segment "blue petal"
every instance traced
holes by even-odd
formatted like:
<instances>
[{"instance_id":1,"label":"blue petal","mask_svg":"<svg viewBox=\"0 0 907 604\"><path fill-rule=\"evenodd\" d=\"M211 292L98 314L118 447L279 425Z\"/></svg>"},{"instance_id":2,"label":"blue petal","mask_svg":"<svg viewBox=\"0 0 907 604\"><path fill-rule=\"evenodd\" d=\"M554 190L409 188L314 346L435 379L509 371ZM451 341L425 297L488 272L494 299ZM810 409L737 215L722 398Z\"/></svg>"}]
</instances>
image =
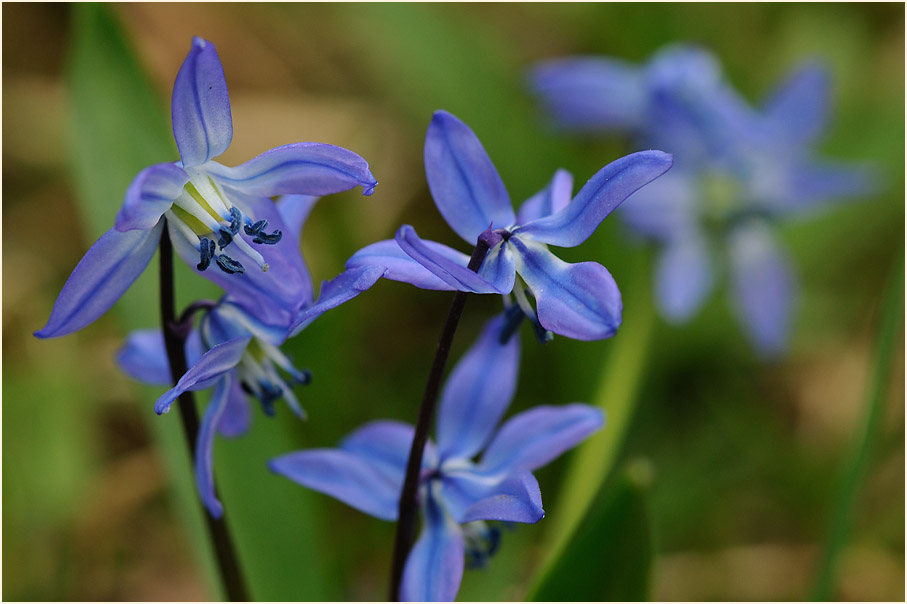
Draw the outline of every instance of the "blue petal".
<instances>
[{"instance_id":1,"label":"blue petal","mask_svg":"<svg viewBox=\"0 0 907 604\"><path fill-rule=\"evenodd\" d=\"M438 290L454 290L455 288L438 277L404 252L394 239L377 242L367 246L357 251L346 263L346 268L355 268L367 266L384 266L387 270L383 278L411 284L421 289ZM424 245L428 246L435 254L444 256L453 263L466 267L469 261L469 256L442 244L431 241L423 241Z\"/></svg>"},{"instance_id":2,"label":"blue petal","mask_svg":"<svg viewBox=\"0 0 907 604\"><path fill-rule=\"evenodd\" d=\"M424 525L421 535L407 558L400 589L401 601L432 601L449 602L454 600L458 591L462 577L464 565L464 547L462 531L459 526L430 495L424 507Z\"/></svg>"},{"instance_id":3,"label":"blue petal","mask_svg":"<svg viewBox=\"0 0 907 604\"><path fill-rule=\"evenodd\" d=\"M300 243L304 224L308 216L315 204L320 198L316 196L306 195L283 195L276 202L277 208L292 240Z\"/></svg>"},{"instance_id":4,"label":"blue petal","mask_svg":"<svg viewBox=\"0 0 907 604\"><path fill-rule=\"evenodd\" d=\"M318 300L310 306L302 310L290 327L289 332L291 336L295 335L324 313L354 298L374 285L385 274L386 268L379 266L366 266L358 268L346 270L332 280L323 282Z\"/></svg>"},{"instance_id":5,"label":"blue petal","mask_svg":"<svg viewBox=\"0 0 907 604\"><path fill-rule=\"evenodd\" d=\"M757 202L774 215L787 216L805 213L845 198L872 195L879 190L880 176L872 166L837 162L786 159L784 163L774 166L780 173L778 187L770 196L767 191Z\"/></svg>"},{"instance_id":6,"label":"blue petal","mask_svg":"<svg viewBox=\"0 0 907 604\"><path fill-rule=\"evenodd\" d=\"M217 424L218 432L223 436L230 438L241 436L247 432L251 423L251 409L248 396L243 390L240 381L236 379L231 379L225 408Z\"/></svg>"},{"instance_id":7,"label":"blue petal","mask_svg":"<svg viewBox=\"0 0 907 604\"><path fill-rule=\"evenodd\" d=\"M685 160L680 157L670 171L631 195L619 208L619 214L631 229L644 237L649 237L661 241L669 241L685 235L698 227L701 197L699 182L699 174L694 174L689 170L680 169Z\"/></svg>"},{"instance_id":8,"label":"blue petal","mask_svg":"<svg viewBox=\"0 0 907 604\"><path fill-rule=\"evenodd\" d=\"M137 230L126 232L110 229L91 247L75 268L63 288L55 304L47 324L34 335L40 338L58 337L74 332L90 324L110 308L138 277L149 263L157 247L163 227L161 223L149 230Z\"/></svg>"},{"instance_id":9,"label":"blue petal","mask_svg":"<svg viewBox=\"0 0 907 604\"><path fill-rule=\"evenodd\" d=\"M534 92L541 97L542 104L559 126L584 133L590 130L615 129L634 130L640 127L646 107L645 91L639 69L623 61L593 57L577 57L545 61L534 67L530 74L530 84Z\"/></svg>"},{"instance_id":10,"label":"blue petal","mask_svg":"<svg viewBox=\"0 0 907 604\"><path fill-rule=\"evenodd\" d=\"M232 139L232 121L229 97L223 70L214 44L195 36L191 49L178 74L174 86L172 98L172 118L174 135L184 167L190 168L201 165L223 153L229 146Z\"/></svg>"},{"instance_id":11,"label":"blue petal","mask_svg":"<svg viewBox=\"0 0 907 604\"><path fill-rule=\"evenodd\" d=\"M747 333L759 353L768 356L779 355L785 351L788 343L790 319L794 294L793 279L788 261L777 244L768 226L760 223L738 227L729 237L732 278L732 291L736 309Z\"/></svg>"},{"instance_id":12,"label":"blue petal","mask_svg":"<svg viewBox=\"0 0 907 604\"><path fill-rule=\"evenodd\" d=\"M816 139L826 126L829 112L829 98L830 76L826 67L813 63L808 63L801 66L787 77L771 95L765 104L766 116L775 135L792 142L805 143Z\"/></svg>"},{"instance_id":13,"label":"blue petal","mask_svg":"<svg viewBox=\"0 0 907 604\"><path fill-rule=\"evenodd\" d=\"M500 315L486 323L480 336L455 367L447 379L442 393L438 421L438 449L442 461L453 458L469 459L481 450L512 400L516 387L520 355L519 337L515 334L506 344L500 344L500 335L503 319Z\"/></svg>"},{"instance_id":14,"label":"blue petal","mask_svg":"<svg viewBox=\"0 0 907 604\"><path fill-rule=\"evenodd\" d=\"M701 307L713 284L713 275L706 240L702 237L693 235L675 240L665 246L660 255L656 269L656 296L660 313L667 320L673 322L684 322L691 318Z\"/></svg>"},{"instance_id":15,"label":"blue petal","mask_svg":"<svg viewBox=\"0 0 907 604\"><path fill-rule=\"evenodd\" d=\"M555 214L533 221L514 230L514 234L518 234L524 238L564 247L572 247L585 241L595 230L604 218L634 192L661 175L671 167L673 160L672 155L659 151L643 151L623 157L605 166L590 179L567 206Z\"/></svg>"},{"instance_id":16,"label":"blue petal","mask_svg":"<svg viewBox=\"0 0 907 604\"><path fill-rule=\"evenodd\" d=\"M398 421L374 421L353 432L341 442L340 448L369 462L394 484L402 487L407 464L414 437L414 427ZM429 466L436 462L436 456L433 445L428 441L423 458L423 466Z\"/></svg>"},{"instance_id":17,"label":"blue petal","mask_svg":"<svg viewBox=\"0 0 907 604\"><path fill-rule=\"evenodd\" d=\"M195 475L199 496L213 518L220 518L223 512L222 504L217 498L214 485L213 464L213 454L214 438L227 405L230 383L233 381L228 374L219 380L207 407L198 432L197 438L195 464Z\"/></svg>"},{"instance_id":18,"label":"blue petal","mask_svg":"<svg viewBox=\"0 0 907 604\"><path fill-rule=\"evenodd\" d=\"M157 415L168 412L172 404L183 392L201 390L210 386L219 378L234 368L238 364L252 337L245 337L232 340L218 344L209 350L181 377L176 386L165 393L156 402L154 408Z\"/></svg>"},{"instance_id":19,"label":"blue petal","mask_svg":"<svg viewBox=\"0 0 907 604\"><path fill-rule=\"evenodd\" d=\"M281 346L286 340L286 325L280 324L274 325L266 323L260 320L257 307L249 308L237 302L229 296L225 296L205 316L202 323L205 340L209 346L227 341L252 335L256 338L275 346Z\"/></svg>"},{"instance_id":20,"label":"blue petal","mask_svg":"<svg viewBox=\"0 0 907 604\"><path fill-rule=\"evenodd\" d=\"M508 193L499 175L478 138L466 124L446 111L436 111L425 138L424 160L428 184L439 211L453 230L469 244L474 246L479 235L491 226L495 228L509 228L515 219Z\"/></svg>"},{"instance_id":21,"label":"blue petal","mask_svg":"<svg viewBox=\"0 0 907 604\"><path fill-rule=\"evenodd\" d=\"M565 170L558 169L551 181L546 187L523 203L518 212L517 223L522 225L534 220L554 214L568 205L572 198L573 176Z\"/></svg>"},{"instance_id":22,"label":"blue petal","mask_svg":"<svg viewBox=\"0 0 907 604\"><path fill-rule=\"evenodd\" d=\"M437 246L431 246L426 242L420 239L412 227L408 225L402 225L396 234L396 241L403 251L453 288L457 290L478 293L510 293L506 288L506 281L493 284L452 259L443 251L439 251ZM507 277L500 273L497 277Z\"/></svg>"},{"instance_id":23,"label":"blue petal","mask_svg":"<svg viewBox=\"0 0 907 604\"><path fill-rule=\"evenodd\" d=\"M116 361L121 370L132 378L148 384L157 385L168 385L172 383L172 379L162 331L158 329L132 331L117 354ZM186 342L186 361L190 366L196 363L202 354L202 345L198 330L192 330Z\"/></svg>"},{"instance_id":24,"label":"blue petal","mask_svg":"<svg viewBox=\"0 0 907 604\"><path fill-rule=\"evenodd\" d=\"M378 183L369 170L367 162L358 155L341 147L317 143L297 143L274 148L236 167L227 167L215 162L206 167L207 171L224 185L251 196L267 197L284 194L300 194L316 196L331 194L362 186L364 195L371 195Z\"/></svg>"},{"instance_id":25,"label":"blue petal","mask_svg":"<svg viewBox=\"0 0 907 604\"><path fill-rule=\"evenodd\" d=\"M515 259L511 248L506 242L502 241L488 251L477 273L483 279L487 282L493 284L498 291L509 292L513 289L516 274L515 269Z\"/></svg>"},{"instance_id":26,"label":"blue petal","mask_svg":"<svg viewBox=\"0 0 907 604\"><path fill-rule=\"evenodd\" d=\"M513 476L494 489L494 494L478 501L469 508L464 515L461 522L468 522L480 520L492 520L508 522L516 522L532 524L537 523L545 514L542 504L538 482L530 472L524 472Z\"/></svg>"},{"instance_id":27,"label":"blue petal","mask_svg":"<svg viewBox=\"0 0 907 604\"><path fill-rule=\"evenodd\" d=\"M402 484L389 479L376 464L364 459L357 454L338 449L311 449L292 453L275 458L269 462L269 468L301 485L333 497L363 512L381 519L393 521L397 518L399 497Z\"/></svg>"},{"instance_id":28,"label":"blue petal","mask_svg":"<svg viewBox=\"0 0 907 604\"><path fill-rule=\"evenodd\" d=\"M613 336L621 322L622 304L619 290L612 277L605 267L593 262L570 264L563 262L555 256L541 243L525 242L514 236L509 241L515 246L518 272L528 285L536 300L539 321L544 328L560 335L580 340L597 340Z\"/></svg>"},{"instance_id":29,"label":"blue petal","mask_svg":"<svg viewBox=\"0 0 907 604\"><path fill-rule=\"evenodd\" d=\"M544 465L576 445L603 426L604 418L601 409L583 404L575 403L564 406L539 406L515 416L504 424L486 450L476 470L477 474L490 477L506 477L520 472L531 471Z\"/></svg>"},{"instance_id":30,"label":"blue petal","mask_svg":"<svg viewBox=\"0 0 907 604\"><path fill-rule=\"evenodd\" d=\"M174 200L178 197L189 178L187 173L181 168L171 163L165 163L151 166L141 171L132 182L127 191L124 202L116 218L115 227L119 232L137 229L151 229L157 224L163 214L170 209Z\"/></svg>"}]
</instances>

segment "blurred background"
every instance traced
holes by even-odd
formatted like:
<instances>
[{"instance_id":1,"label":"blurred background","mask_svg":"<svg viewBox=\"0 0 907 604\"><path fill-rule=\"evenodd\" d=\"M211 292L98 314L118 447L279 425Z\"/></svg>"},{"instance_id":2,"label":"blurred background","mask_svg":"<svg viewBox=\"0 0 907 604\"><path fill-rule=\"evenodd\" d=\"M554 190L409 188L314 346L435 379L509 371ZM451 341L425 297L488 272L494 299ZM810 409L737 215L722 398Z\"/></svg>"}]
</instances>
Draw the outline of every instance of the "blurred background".
<instances>
[{"instance_id":1,"label":"blurred background","mask_svg":"<svg viewBox=\"0 0 907 604\"><path fill-rule=\"evenodd\" d=\"M559 338L543 348L524 330L524 361L514 411L540 404L598 403L603 392L621 392L632 413L610 479L593 503L597 520L580 526L588 574L552 576L548 596L674 600L799 600L813 594L830 533L842 531L830 585L833 600L904 600L904 345L901 319L881 333L886 286L904 264L904 6L900 4L121 4L117 5L3 4L3 600L193 600L222 598L213 575L177 415L155 416L151 404L162 390L142 387L119 373L112 359L128 329L157 326L155 270L149 270L108 315L74 335L47 341L34 339L68 275L89 245L111 225L130 180L144 165L178 158L169 127L169 92L194 34L215 42L225 69L234 119L234 143L220 161L233 166L279 144L313 140L347 147L366 158L381 185L370 199L351 191L320 201L306 225L302 247L316 282L334 276L355 250L412 223L422 236L462 248L431 202L420 157L431 112L444 107L471 125L484 144L516 203L540 190L559 166L571 170L579 186L605 163L634 150L615 138L578 141L551 131L525 88L524 70L536 60L577 53L600 53L640 62L668 42L694 41L714 50L737 89L755 103L799 60L819 57L834 74L833 117L820 151L838 160L873 161L886 179L880 193L783 228L782 237L799 274L801 291L791 352L783 360L764 363L751 352L720 290L692 323L678 328L647 318L650 254L610 218L580 249L558 250L565 261L594 259L608 266L624 293L625 325L613 340L585 343ZM332 446L355 426L380 417L412 422L450 295L382 281L370 292L320 319L285 347L299 366L311 369L315 382L297 392L310 417L301 424L281 408L272 420L256 409L251 435L216 442L217 480L254 598L266 600L373 600L385 597L394 527L267 472L267 459L298 448ZM502 547L486 569L465 573L460 600L523 600L550 547L571 456L566 456L537 473L549 516L539 524L505 531ZM470 301L452 352L457 359L499 302L481 297ZM181 305L217 290L189 279L185 269L178 284ZM628 347L638 349L638 367L623 371L615 358ZM872 392L882 392L869 432L864 429ZM880 334L892 340L893 357L878 353ZM632 502L608 494L631 483ZM642 586L621 590L630 575L642 575ZM857 488L841 491L848 475Z\"/></svg>"}]
</instances>

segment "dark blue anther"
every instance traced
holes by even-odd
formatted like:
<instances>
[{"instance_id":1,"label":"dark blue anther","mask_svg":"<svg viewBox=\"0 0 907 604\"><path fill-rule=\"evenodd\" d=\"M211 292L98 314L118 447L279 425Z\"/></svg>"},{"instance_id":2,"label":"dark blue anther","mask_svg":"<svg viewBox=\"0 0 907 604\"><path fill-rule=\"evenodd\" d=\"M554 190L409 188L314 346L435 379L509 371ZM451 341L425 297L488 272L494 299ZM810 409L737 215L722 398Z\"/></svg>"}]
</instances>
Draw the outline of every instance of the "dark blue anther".
<instances>
[{"instance_id":1,"label":"dark blue anther","mask_svg":"<svg viewBox=\"0 0 907 604\"><path fill-rule=\"evenodd\" d=\"M275 386L269 382L262 382L259 384L261 391L258 396L264 412L271 418L275 415L274 403L283 396L283 392L281 388Z\"/></svg>"},{"instance_id":2,"label":"dark blue anther","mask_svg":"<svg viewBox=\"0 0 907 604\"><path fill-rule=\"evenodd\" d=\"M537 340L542 344L546 344L554 339L554 333L545 329L540 323L537 317L530 317Z\"/></svg>"},{"instance_id":3,"label":"dark blue anther","mask_svg":"<svg viewBox=\"0 0 907 604\"><path fill-rule=\"evenodd\" d=\"M231 207L230 212L231 219L230 230L231 234L235 235L239 232L240 226L242 223L242 215L238 208L234 207Z\"/></svg>"},{"instance_id":4,"label":"dark blue anther","mask_svg":"<svg viewBox=\"0 0 907 604\"><path fill-rule=\"evenodd\" d=\"M299 371L293 376L296 384L301 385L309 385L312 381L312 373L307 369Z\"/></svg>"},{"instance_id":5,"label":"dark blue anther","mask_svg":"<svg viewBox=\"0 0 907 604\"><path fill-rule=\"evenodd\" d=\"M279 229L270 234L259 232L255 238L253 239L253 243L260 244L273 245L277 243L282 239L282 233Z\"/></svg>"},{"instance_id":6,"label":"dark blue anther","mask_svg":"<svg viewBox=\"0 0 907 604\"><path fill-rule=\"evenodd\" d=\"M243 227L246 234L250 236L254 236L258 235L261 230L267 226L268 222L265 218L249 225L249 223Z\"/></svg>"},{"instance_id":7,"label":"dark blue anther","mask_svg":"<svg viewBox=\"0 0 907 604\"><path fill-rule=\"evenodd\" d=\"M499 336L499 344L503 346L507 344L512 336L514 335L524 319L527 317L518 304L513 304L505 310L503 324Z\"/></svg>"},{"instance_id":8,"label":"dark blue anther","mask_svg":"<svg viewBox=\"0 0 907 604\"><path fill-rule=\"evenodd\" d=\"M240 273L244 273L244 269L241 263L221 253L216 259L217 264L220 269L228 274Z\"/></svg>"},{"instance_id":9,"label":"dark blue anther","mask_svg":"<svg viewBox=\"0 0 907 604\"><path fill-rule=\"evenodd\" d=\"M491 526L486 534L486 538L488 545L487 554L489 558L494 555L498 549L500 545L502 535L500 529L495 526Z\"/></svg>"},{"instance_id":10,"label":"dark blue anther","mask_svg":"<svg viewBox=\"0 0 907 604\"><path fill-rule=\"evenodd\" d=\"M200 261L197 265L197 269L200 271L206 270L209 266L215 252L215 242L207 238L202 238L200 241Z\"/></svg>"}]
</instances>

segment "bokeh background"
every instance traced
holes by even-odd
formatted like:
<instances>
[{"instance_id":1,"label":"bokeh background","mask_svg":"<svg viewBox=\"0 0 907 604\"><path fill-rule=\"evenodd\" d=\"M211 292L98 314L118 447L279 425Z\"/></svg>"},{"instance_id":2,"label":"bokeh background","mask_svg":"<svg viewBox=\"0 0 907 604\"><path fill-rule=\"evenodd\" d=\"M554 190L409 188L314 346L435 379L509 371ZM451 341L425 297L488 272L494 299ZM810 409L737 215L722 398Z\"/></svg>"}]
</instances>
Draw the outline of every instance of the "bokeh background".
<instances>
[{"instance_id":1,"label":"bokeh background","mask_svg":"<svg viewBox=\"0 0 907 604\"><path fill-rule=\"evenodd\" d=\"M649 316L650 254L611 217L582 248L562 251L565 260L596 259L609 267L625 294L625 325L614 340L586 344L559 338L542 348L524 331L524 359L515 410L539 404L605 400L632 412L607 482L593 504L596 517L581 525L575 575L553 573L547 594L556 598L646 597L661 600L798 600L813 594L831 527L844 529L830 585L832 599L904 600L904 311L881 333L886 287L904 266L904 6L900 4L121 4L113 5L3 4L3 165L3 600L190 600L219 598L176 414L156 417L150 405L161 390L139 386L118 372L112 358L129 328L157 326L155 271L147 273L112 311L80 333L47 342L34 339L67 276L89 245L112 223L127 185L142 166L178 157L169 130L169 91L194 34L215 42L224 65L233 107L234 139L222 162L235 165L273 146L298 141L331 142L367 158L381 185L370 199L351 191L320 201L307 224L302 247L316 280L331 278L353 251L410 223L425 237L459 245L430 200L421 160L423 136L433 110L444 108L464 119L481 138L516 202L539 190L557 167L567 167L581 184L604 164L633 150L616 138L576 140L548 129L524 85L525 70L533 61L566 54L602 53L640 62L666 43L692 40L713 49L733 83L754 103L802 58L822 58L834 72L833 118L821 151L837 159L875 162L884 178L880 193L783 228L782 237L802 281L792 349L786 358L766 364L752 353L734 320L722 289L691 324L675 328ZM216 442L217 479L255 598L279 600L376 600L385 595L394 527L268 473L264 463L275 455L303 447L332 446L355 426L378 417L412 421L450 295L383 281L365 295L320 319L286 347L300 366L311 369L315 382L298 393L310 417L300 424L281 408L274 420L257 411L250 436ZM502 548L486 569L466 572L460 600L524 599L556 536L558 510L570 507L564 481L571 455L538 472L548 517L539 524L506 531ZM857 454L873 390L882 395L850 507L841 503L841 485ZM454 348L454 358L470 343L497 301L471 300ZM181 303L217 292L183 273L178 284ZM879 335L893 339L893 358L879 360ZM615 357L633 354L629 367Z\"/></svg>"}]
</instances>

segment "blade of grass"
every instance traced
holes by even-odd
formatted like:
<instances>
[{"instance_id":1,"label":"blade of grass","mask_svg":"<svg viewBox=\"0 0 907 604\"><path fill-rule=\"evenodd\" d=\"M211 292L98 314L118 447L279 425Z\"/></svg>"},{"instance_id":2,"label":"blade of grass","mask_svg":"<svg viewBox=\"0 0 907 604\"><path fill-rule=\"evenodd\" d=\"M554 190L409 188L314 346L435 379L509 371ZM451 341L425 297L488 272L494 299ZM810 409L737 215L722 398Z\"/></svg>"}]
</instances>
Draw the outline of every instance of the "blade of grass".
<instances>
[{"instance_id":1,"label":"blade of grass","mask_svg":"<svg viewBox=\"0 0 907 604\"><path fill-rule=\"evenodd\" d=\"M878 438L882 423L883 407L891 373L896 346L903 332L899 329L904 317L904 257L903 249L899 255L901 260L895 264L882 305L876 340L866 405L860 428L853 443L853 447L845 461L841 480L836 497L829 530L819 563L816 579L811 596L814 601L827 601L833 596L836 562L847 540L853 513L861 486L869 468L872 445Z\"/></svg>"},{"instance_id":2,"label":"blade of grass","mask_svg":"<svg viewBox=\"0 0 907 604\"><path fill-rule=\"evenodd\" d=\"M564 480L548 534L547 557L527 597L532 599L572 540L577 529L586 515L597 493L610 474L618 457L637 403L637 395L649 344L655 321L649 286L649 254L640 253L632 273L635 279L624 298L625 313L622 326L614 340L599 384L591 401L606 412L606 424L604 430L590 438L573 455Z\"/></svg>"}]
</instances>

